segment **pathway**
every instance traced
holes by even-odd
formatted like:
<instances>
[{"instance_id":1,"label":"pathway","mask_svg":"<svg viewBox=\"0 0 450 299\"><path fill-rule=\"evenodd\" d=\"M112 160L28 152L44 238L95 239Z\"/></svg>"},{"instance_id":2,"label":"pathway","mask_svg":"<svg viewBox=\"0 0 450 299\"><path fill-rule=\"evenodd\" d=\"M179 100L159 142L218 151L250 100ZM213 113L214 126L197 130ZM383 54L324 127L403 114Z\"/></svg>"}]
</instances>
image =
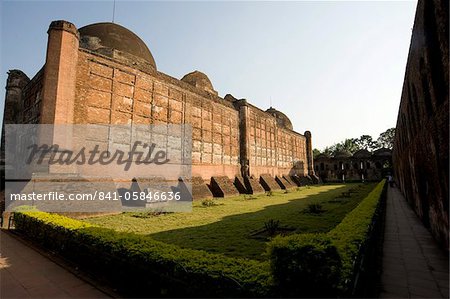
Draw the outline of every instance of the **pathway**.
<instances>
[{"instance_id":1,"label":"pathway","mask_svg":"<svg viewBox=\"0 0 450 299\"><path fill-rule=\"evenodd\" d=\"M449 298L449 259L447 254L440 249L428 230L423 225L397 188L388 188L386 212L386 221L383 250L383 259L381 281L381 292L380 297L385 298Z\"/></svg>"},{"instance_id":2,"label":"pathway","mask_svg":"<svg viewBox=\"0 0 450 299\"><path fill-rule=\"evenodd\" d=\"M9 298L110 298L105 294L79 278L67 270L50 260L46 257L9 234L0 230L0 298L4 299Z\"/></svg>"}]
</instances>

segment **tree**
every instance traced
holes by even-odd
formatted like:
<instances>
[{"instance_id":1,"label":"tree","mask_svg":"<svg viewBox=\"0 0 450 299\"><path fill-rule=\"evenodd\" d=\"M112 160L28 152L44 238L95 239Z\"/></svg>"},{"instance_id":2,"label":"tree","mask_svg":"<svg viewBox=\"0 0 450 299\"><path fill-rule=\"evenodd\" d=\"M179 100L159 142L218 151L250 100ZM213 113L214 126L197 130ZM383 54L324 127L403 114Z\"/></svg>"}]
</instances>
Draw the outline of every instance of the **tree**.
<instances>
[{"instance_id":1,"label":"tree","mask_svg":"<svg viewBox=\"0 0 450 299\"><path fill-rule=\"evenodd\" d=\"M327 146L322 152L316 149L313 150L326 155L333 156L338 152L343 151L348 152L353 155L357 151L361 149L372 151L382 148L393 149L393 143L395 135L395 128L389 128L385 132L381 133L377 140L373 140L372 136L368 135L363 135L358 138L348 138L341 142L335 144L331 146ZM316 152L314 152L314 157L316 157Z\"/></svg>"},{"instance_id":2,"label":"tree","mask_svg":"<svg viewBox=\"0 0 450 299\"><path fill-rule=\"evenodd\" d=\"M359 149L364 149L370 151L371 151L377 148L377 142L373 141L372 137L369 135L362 135L361 137L355 140L355 142L356 144Z\"/></svg>"},{"instance_id":3,"label":"tree","mask_svg":"<svg viewBox=\"0 0 450 299\"><path fill-rule=\"evenodd\" d=\"M342 142L339 143L335 145L335 153L339 151L343 151L348 152L351 154L355 153L359 148L356 143L356 139L352 138L348 139L346 139Z\"/></svg>"},{"instance_id":4,"label":"tree","mask_svg":"<svg viewBox=\"0 0 450 299\"><path fill-rule=\"evenodd\" d=\"M321 153L320 150L319 150L316 148L314 148L313 151L313 157L314 159Z\"/></svg>"},{"instance_id":5,"label":"tree","mask_svg":"<svg viewBox=\"0 0 450 299\"><path fill-rule=\"evenodd\" d=\"M329 156L333 155L333 154L335 150L335 146L328 146L321 152L325 155Z\"/></svg>"},{"instance_id":6,"label":"tree","mask_svg":"<svg viewBox=\"0 0 450 299\"><path fill-rule=\"evenodd\" d=\"M385 132L381 133L377 140L377 147L380 148L387 148L392 150L394 141L395 133L395 128L389 128L391 129L387 129Z\"/></svg>"}]
</instances>

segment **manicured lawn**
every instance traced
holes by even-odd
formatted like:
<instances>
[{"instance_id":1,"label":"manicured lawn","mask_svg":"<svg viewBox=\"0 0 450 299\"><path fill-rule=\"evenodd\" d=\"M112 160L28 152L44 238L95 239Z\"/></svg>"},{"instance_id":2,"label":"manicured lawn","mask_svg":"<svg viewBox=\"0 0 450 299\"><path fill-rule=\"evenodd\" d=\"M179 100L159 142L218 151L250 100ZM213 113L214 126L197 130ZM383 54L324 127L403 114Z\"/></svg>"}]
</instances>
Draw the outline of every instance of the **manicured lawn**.
<instances>
[{"instance_id":1,"label":"manicured lawn","mask_svg":"<svg viewBox=\"0 0 450 299\"><path fill-rule=\"evenodd\" d=\"M279 223L278 228L274 234L283 234L320 232L327 232L340 223L347 213L354 209L358 204L376 185L375 183L358 184L343 184L303 187L288 193L276 192L271 196L261 195L252 197L244 196L213 200L219 205L211 206L204 206L201 201L193 202L193 213L183 213L165 214L143 218L142 215L130 213L86 219L85 221L116 230L144 234L161 241L174 244L184 248L200 249L215 253L221 253L229 256L244 257L260 260L264 259L266 248L266 242L270 240L271 234L265 227L272 220ZM307 207L311 204L320 204L323 211L316 213L310 213ZM343 192L352 191L345 195L351 197L342 197Z\"/></svg>"}]
</instances>

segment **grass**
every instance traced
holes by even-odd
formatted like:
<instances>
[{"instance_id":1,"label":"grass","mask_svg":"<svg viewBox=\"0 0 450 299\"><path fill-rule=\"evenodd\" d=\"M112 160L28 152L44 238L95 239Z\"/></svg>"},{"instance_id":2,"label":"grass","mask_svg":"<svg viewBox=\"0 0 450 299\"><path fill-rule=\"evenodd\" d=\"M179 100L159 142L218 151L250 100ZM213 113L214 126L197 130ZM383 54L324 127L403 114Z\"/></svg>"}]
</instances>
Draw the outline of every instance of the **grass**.
<instances>
[{"instance_id":1,"label":"grass","mask_svg":"<svg viewBox=\"0 0 450 299\"><path fill-rule=\"evenodd\" d=\"M118 231L133 232L146 235L152 238L163 242L177 245L183 248L199 249L231 256L260 260L265 259L266 243L270 238L264 234L266 224L269 220L278 221L278 226L283 234L298 233L311 233L328 232L341 222L345 215L354 209L365 196L375 187L375 183L359 184L340 184L303 187L289 193L275 192L270 197L264 194L256 196L251 200L244 196L240 196L223 199L215 199L219 204L206 206L200 201L193 202L193 211L189 213L176 213L140 218L130 213L86 219L85 221ZM317 214L305 212L310 204L320 204L325 212ZM342 197L344 193L350 195Z\"/></svg>"}]
</instances>

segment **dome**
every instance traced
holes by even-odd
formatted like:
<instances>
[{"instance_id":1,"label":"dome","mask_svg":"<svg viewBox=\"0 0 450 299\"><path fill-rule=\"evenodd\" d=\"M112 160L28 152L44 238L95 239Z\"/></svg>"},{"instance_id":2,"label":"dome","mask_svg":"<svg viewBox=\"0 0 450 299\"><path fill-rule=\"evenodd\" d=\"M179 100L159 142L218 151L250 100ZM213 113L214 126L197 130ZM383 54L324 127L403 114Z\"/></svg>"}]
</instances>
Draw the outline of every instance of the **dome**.
<instances>
[{"instance_id":1,"label":"dome","mask_svg":"<svg viewBox=\"0 0 450 299\"><path fill-rule=\"evenodd\" d=\"M187 74L180 80L182 81L207 92L210 93L217 95L217 93L214 89L212 84L207 75L201 72L196 70L196 71Z\"/></svg>"},{"instance_id":2,"label":"dome","mask_svg":"<svg viewBox=\"0 0 450 299\"><path fill-rule=\"evenodd\" d=\"M356 151L353 156L355 158L369 158L371 157L371 153L367 150L366 149L362 149L357 151Z\"/></svg>"},{"instance_id":3,"label":"dome","mask_svg":"<svg viewBox=\"0 0 450 299\"><path fill-rule=\"evenodd\" d=\"M391 157L392 155L392 151L390 149L386 148L382 148L380 149L379 149L375 151L374 151L373 155L376 157Z\"/></svg>"},{"instance_id":4,"label":"dome","mask_svg":"<svg viewBox=\"0 0 450 299\"><path fill-rule=\"evenodd\" d=\"M106 23L97 23L85 26L78 30L80 34L81 47L104 54L114 49L124 53L130 54L134 56L142 59L149 63L156 71L156 64L150 51L144 42L135 34L133 32L122 26L114 23L104 22Z\"/></svg>"},{"instance_id":5,"label":"dome","mask_svg":"<svg viewBox=\"0 0 450 299\"><path fill-rule=\"evenodd\" d=\"M265 111L275 117L279 126L292 130L293 130L293 127L291 122L287 116L283 113L271 107Z\"/></svg>"},{"instance_id":6,"label":"dome","mask_svg":"<svg viewBox=\"0 0 450 299\"><path fill-rule=\"evenodd\" d=\"M320 160L329 159L330 157L331 156L327 153L319 153L321 154L317 155L318 156L313 159L317 161L318 160Z\"/></svg>"},{"instance_id":7,"label":"dome","mask_svg":"<svg viewBox=\"0 0 450 299\"><path fill-rule=\"evenodd\" d=\"M343 150L342 151L338 151L334 156L334 158L348 158L352 156L350 152Z\"/></svg>"}]
</instances>

